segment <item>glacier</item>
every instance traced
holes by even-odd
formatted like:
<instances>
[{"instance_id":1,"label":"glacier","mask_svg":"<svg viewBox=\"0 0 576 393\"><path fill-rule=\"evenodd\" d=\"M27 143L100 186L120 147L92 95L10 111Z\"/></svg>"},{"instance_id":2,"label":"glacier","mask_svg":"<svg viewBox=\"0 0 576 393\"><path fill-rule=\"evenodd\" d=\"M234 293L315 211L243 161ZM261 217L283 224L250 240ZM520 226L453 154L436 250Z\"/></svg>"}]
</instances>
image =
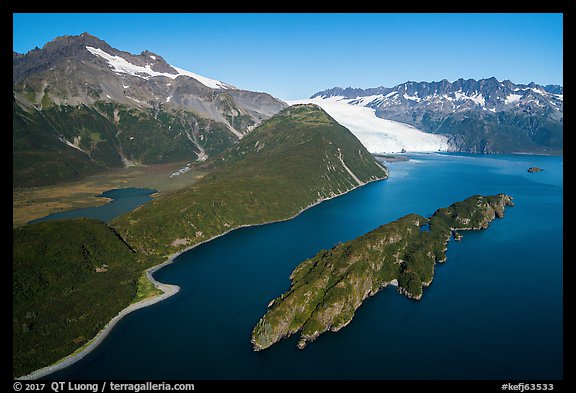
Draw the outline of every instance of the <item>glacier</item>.
<instances>
[{"instance_id":1,"label":"glacier","mask_svg":"<svg viewBox=\"0 0 576 393\"><path fill-rule=\"evenodd\" d=\"M355 99L349 99L339 96L333 96L328 98L316 97L312 99L292 100L285 100L289 105L304 104L312 103L318 105L339 123L349 129L371 153L381 154L386 153L397 153L403 150L410 152L426 152L447 151L449 146L447 136L427 133L407 124L377 117L374 109L359 105L350 104ZM368 104L367 100L363 100L361 104Z\"/></svg>"}]
</instances>

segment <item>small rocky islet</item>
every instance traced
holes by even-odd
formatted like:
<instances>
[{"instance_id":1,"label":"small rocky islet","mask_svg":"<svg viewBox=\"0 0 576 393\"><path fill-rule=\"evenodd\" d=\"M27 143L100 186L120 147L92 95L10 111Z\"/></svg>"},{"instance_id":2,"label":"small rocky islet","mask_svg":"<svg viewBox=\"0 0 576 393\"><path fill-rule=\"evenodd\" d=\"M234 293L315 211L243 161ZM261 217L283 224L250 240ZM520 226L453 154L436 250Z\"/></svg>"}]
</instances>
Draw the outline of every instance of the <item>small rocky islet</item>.
<instances>
[{"instance_id":1,"label":"small rocky islet","mask_svg":"<svg viewBox=\"0 0 576 393\"><path fill-rule=\"evenodd\" d=\"M338 331L350 323L356 310L368 296L372 296L388 285L398 285L398 292L412 299L421 300L423 289L432 282L435 264L446 260L447 243L452 237L459 241L463 236L457 231L486 229L496 217L503 218L505 206L513 206L512 197L505 194L489 196L475 195L445 208L440 208L429 218L414 214L409 214L352 240L335 246L330 250L323 250L296 267L290 276L292 288L268 304L268 310L253 329L251 342L255 351L266 349L283 338L301 331L298 348L302 349L325 331Z\"/></svg>"},{"instance_id":2,"label":"small rocky islet","mask_svg":"<svg viewBox=\"0 0 576 393\"><path fill-rule=\"evenodd\" d=\"M531 167L526 170L530 173L535 173L543 171L543 169L538 167Z\"/></svg>"}]
</instances>

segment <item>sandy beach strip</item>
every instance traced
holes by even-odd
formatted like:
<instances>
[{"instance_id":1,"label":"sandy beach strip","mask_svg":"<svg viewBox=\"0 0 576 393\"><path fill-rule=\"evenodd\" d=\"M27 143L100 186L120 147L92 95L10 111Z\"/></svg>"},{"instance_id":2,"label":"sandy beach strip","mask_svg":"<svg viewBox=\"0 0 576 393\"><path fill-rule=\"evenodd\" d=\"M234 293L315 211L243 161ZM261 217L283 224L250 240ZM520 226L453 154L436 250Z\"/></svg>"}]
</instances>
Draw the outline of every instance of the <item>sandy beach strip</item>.
<instances>
[{"instance_id":1,"label":"sandy beach strip","mask_svg":"<svg viewBox=\"0 0 576 393\"><path fill-rule=\"evenodd\" d=\"M158 289L164 292L159 295L145 299L137 303L131 304L121 311L113 318L109 321L105 327L94 337L89 344L80 351L67 356L55 364L39 369L27 375L17 378L19 380L33 380L41 378L54 372L63 369L80 360L97 347L106 337L117 323L125 316L135 311L152 305L162 301L176 294L180 290L179 286L161 283L155 280L152 274L161 268L171 263L181 253L177 253L172 255L163 263L150 268L146 270L147 277L154 285Z\"/></svg>"}]
</instances>

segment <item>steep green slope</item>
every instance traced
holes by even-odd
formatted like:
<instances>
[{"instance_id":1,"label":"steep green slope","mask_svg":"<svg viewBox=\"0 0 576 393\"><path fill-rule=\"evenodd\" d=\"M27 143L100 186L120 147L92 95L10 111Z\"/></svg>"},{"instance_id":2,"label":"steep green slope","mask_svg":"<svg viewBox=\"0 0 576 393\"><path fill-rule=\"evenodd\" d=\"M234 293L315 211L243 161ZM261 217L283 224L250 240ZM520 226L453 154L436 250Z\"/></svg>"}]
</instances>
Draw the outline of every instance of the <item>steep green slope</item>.
<instances>
[{"instance_id":1,"label":"steep green slope","mask_svg":"<svg viewBox=\"0 0 576 393\"><path fill-rule=\"evenodd\" d=\"M90 159L90 157L81 151L70 147L56 137L52 132L48 133L44 131L52 127L50 120L43 116L41 112L32 112L28 113L18 106L13 105L13 132L12 136L13 150L13 186L39 186L61 182L65 180L74 180L104 169L102 165ZM110 163L109 167L118 166L118 163Z\"/></svg>"},{"instance_id":2,"label":"steep green slope","mask_svg":"<svg viewBox=\"0 0 576 393\"><path fill-rule=\"evenodd\" d=\"M519 113L500 112L493 114L479 114L473 113L442 115L428 111L422 117L420 127L426 131L450 136L450 142L461 151L476 153L509 152L526 152L552 154L561 154L563 149L563 123L551 120L545 117L541 117Z\"/></svg>"},{"instance_id":3,"label":"steep green slope","mask_svg":"<svg viewBox=\"0 0 576 393\"><path fill-rule=\"evenodd\" d=\"M454 230L469 230L486 228L495 217L503 217L505 206L512 205L511 197L503 194L485 197L477 195L456 203L447 208L438 209L430 219L414 214L410 214L345 243L338 245L328 251L324 250L297 266L290 277L292 284L290 290L272 301L267 312L253 329L252 340L255 351L267 348L283 338L302 331L298 347L303 348L327 330L337 331L350 323L356 310L368 296L373 295L396 279L399 292L413 299L421 299L423 288L432 282L435 263L446 261L446 244Z\"/></svg>"},{"instance_id":4,"label":"steep green slope","mask_svg":"<svg viewBox=\"0 0 576 393\"><path fill-rule=\"evenodd\" d=\"M221 152L233 144L236 137L221 123L200 117L188 111L132 108L119 104L97 101L92 108L84 105L73 106L49 104L40 110L33 108L23 109L19 104L13 103L13 186L19 187L41 186L79 179L107 168L121 167L128 163L151 164L184 161L195 161L206 154L213 155Z\"/></svg>"},{"instance_id":5,"label":"steep green slope","mask_svg":"<svg viewBox=\"0 0 576 393\"><path fill-rule=\"evenodd\" d=\"M161 255L178 251L211 238L236 227L290 218L304 209L324 199L339 195L367 182L387 177L387 170L376 161L351 132L336 122L319 107L314 105L300 105L288 108L263 123L214 162L216 169L191 187L164 195L131 213L119 217L112 224L133 247L143 252Z\"/></svg>"},{"instance_id":6,"label":"steep green slope","mask_svg":"<svg viewBox=\"0 0 576 393\"><path fill-rule=\"evenodd\" d=\"M138 280L143 270L153 263L140 258L113 230L101 221L89 219L47 221L13 229L13 376L21 376L34 370L48 365L66 356L94 337L105 324L132 301L136 295Z\"/></svg>"}]
</instances>

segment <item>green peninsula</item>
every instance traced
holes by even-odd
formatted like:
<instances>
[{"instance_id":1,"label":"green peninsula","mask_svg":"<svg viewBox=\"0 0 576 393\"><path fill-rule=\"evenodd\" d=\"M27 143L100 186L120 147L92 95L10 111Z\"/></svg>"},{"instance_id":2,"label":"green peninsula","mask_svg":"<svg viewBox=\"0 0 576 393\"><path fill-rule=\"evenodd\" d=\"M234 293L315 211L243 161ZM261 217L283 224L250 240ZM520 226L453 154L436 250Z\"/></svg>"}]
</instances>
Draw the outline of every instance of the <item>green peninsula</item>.
<instances>
[{"instance_id":1,"label":"green peninsula","mask_svg":"<svg viewBox=\"0 0 576 393\"><path fill-rule=\"evenodd\" d=\"M495 217L503 218L505 206L513 206L512 197L504 194L491 196L476 195L438 210L429 218L414 214L410 214L350 241L338 245L329 250L324 250L297 266L290 277L292 283L290 290L270 302L269 309L253 329L251 341L255 351L267 348L282 339L300 331L301 335L298 344L300 350L327 330L336 332L350 323L356 310L368 296L372 296L388 284L396 284L399 292L413 299L421 300L423 288L432 282L435 264L446 260L446 246L452 235L462 237L455 231L464 230L477 230L487 228Z\"/></svg>"},{"instance_id":2,"label":"green peninsula","mask_svg":"<svg viewBox=\"0 0 576 393\"><path fill-rule=\"evenodd\" d=\"M224 153L210 161L212 172L191 186L183 189L161 195L153 201L113 221L112 225L133 248L146 254L165 255L183 250L239 227L288 219L323 200L343 194L369 182L387 178L388 173L349 130L339 124L318 106L309 104L291 106L265 121Z\"/></svg>"}]
</instances>

